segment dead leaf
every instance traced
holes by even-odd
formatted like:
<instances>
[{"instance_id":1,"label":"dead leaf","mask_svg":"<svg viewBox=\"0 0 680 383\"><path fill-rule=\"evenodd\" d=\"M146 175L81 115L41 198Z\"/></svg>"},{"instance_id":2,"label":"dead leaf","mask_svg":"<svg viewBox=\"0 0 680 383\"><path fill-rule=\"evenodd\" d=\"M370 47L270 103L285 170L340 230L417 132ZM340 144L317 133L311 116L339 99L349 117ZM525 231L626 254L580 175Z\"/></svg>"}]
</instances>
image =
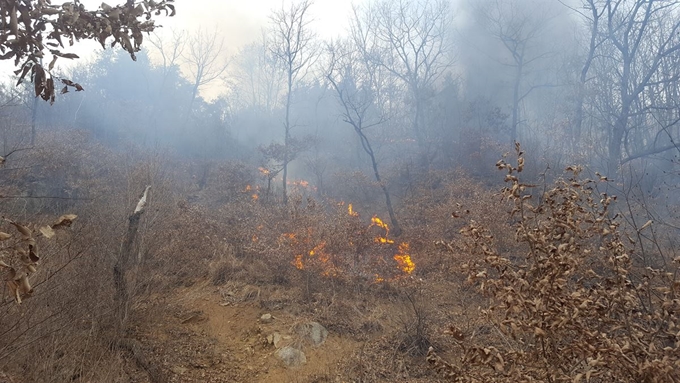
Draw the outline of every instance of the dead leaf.
<instances>
[{"instance_id":1,"label":"dead leaf","mask_svg":"<svg viewBox=\"0 0 680 383\"><path fill-rule=\"evenodd\" d=\"M10 221L10 225L11 224L21 233L25 240L31 238L32 234L31 230L28 227L24 226L12 221Z\"/></svg>"},{"instance_id":2,"label":"dead leaf","mask_svg":"<svg viewBox=\"0 0 680 383\"><path fill-rule=\"evenodd\" d=\"M65 214L67 215L63 215L50 227L53 229L60 229L66 227L70 227L72 223L77 217L77 215L73 214Z\"/></svg>"},{"instance_id":3,"label":"dead leaf","mask_svg":"<svg viewBox=\"0 0 680 383\"><path fill-rule=\"evenodd\" d=\"M48 226L44 226L40 228L40 230L41 234L48 239L53 237L55 234L55 232L52 227Z\"/></svg>"}]
</instances>

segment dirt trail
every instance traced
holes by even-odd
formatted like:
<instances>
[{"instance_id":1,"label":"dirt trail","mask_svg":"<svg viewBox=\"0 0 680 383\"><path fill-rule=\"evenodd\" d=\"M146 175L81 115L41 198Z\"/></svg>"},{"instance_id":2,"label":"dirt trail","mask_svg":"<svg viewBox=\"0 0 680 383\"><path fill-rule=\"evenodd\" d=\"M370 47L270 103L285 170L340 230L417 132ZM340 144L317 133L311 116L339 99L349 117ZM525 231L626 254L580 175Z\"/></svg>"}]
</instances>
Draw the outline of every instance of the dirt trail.
<instances>
[{"instance_id":1,"label":"dirt trail","mask_svg":"<svg viewBox=\"0 0 680 383\"><path fill-rule=\"evenodd\" d=\"M144 344L146 349L167 374L166 378L168 382L331 382L342 382L340 368L353 353L361 347L361 343L330 333L325 343L317 348L303 343L296 338L292 328L303 320L282 309L269 312L261 307L257 299L239 303L225 303L217 288L211 285L203 285L178 290L164 313L152 316L156 319L146 327L136 329L136 337ZM274 332L279 334L277 346L282 347L291 343L301 347L307 358L307 363L299 367L287 368L274 356L277 349L271 342ZM268 323L264 323L259 318L266 313L272 313L273 319Z\"/></svg>"}]
</instances>

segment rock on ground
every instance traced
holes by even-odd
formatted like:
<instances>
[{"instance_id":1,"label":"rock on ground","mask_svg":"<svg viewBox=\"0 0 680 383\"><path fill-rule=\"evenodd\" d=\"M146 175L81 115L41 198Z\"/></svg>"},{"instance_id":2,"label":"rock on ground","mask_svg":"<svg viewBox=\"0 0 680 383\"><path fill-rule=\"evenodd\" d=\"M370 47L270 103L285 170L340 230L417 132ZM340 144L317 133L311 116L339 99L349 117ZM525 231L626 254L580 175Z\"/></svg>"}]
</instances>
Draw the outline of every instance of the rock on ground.
<instances>
[{"instance_id":1,"label":"rock on ground","mask_svg":"<svg viewBox=\"0 0 680 383\"><path fill-rule=\"evenodd\" d=\"M304 353L298 349L291 346L286 346L276 351L276 356L283 361L286 367L295 367L300 366L306 363L306 357Z\"/></svg>"},{"instance_id":2,"label":"rock on ground","mask_svg":"<svg viewBox=\"0 0 680 383\"><path fill-rule=\"evenodd\" d=\"M309 322L304 324L296 326L295 331L300 338L307 341L313 345L318 346L322 345L325 341L328 335L328 330L317 322Z\"/></svg>"}]
</instances>

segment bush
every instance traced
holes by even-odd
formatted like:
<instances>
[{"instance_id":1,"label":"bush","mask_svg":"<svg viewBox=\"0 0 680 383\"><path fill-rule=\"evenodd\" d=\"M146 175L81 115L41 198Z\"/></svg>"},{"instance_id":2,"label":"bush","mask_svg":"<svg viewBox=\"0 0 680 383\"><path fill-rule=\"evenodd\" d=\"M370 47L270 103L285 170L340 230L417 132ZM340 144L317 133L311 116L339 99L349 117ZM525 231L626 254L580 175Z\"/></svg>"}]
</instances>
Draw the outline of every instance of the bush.
<instances>
[{"instance_id":1,"label":"bush","mask_svg":"<svg viewBox=\"0 0 680 383\"><path fill-rule=\"evenodd\" d=\"M482 259L463 265L470 278L490 300L481 313L498 331L481 340L452 326L449 331L460 351L458 364L445 362L431 349L427 360L454 381L477 382L671 382L680 380L679 283L676 279L680 257L670 270L637 267L631 259L631 253L621 238L623 234L616 218L608 210L615 197L597 193L596 181L579 178L580 167L568 167L569 179L559 179L535 204L527 191L533 186L523 184L518 177L525 162L517 145L518 163L514 166L500 160L498 167L507 171L506 180L510 186L503 190L503 196L514 204L510 215L517 218L516 223L501 235L513 235L524 250L524 254L506 254L494 249L491 232L479 224L471 223L461 230L467 249Z\"/></svg>"}]
</instances>

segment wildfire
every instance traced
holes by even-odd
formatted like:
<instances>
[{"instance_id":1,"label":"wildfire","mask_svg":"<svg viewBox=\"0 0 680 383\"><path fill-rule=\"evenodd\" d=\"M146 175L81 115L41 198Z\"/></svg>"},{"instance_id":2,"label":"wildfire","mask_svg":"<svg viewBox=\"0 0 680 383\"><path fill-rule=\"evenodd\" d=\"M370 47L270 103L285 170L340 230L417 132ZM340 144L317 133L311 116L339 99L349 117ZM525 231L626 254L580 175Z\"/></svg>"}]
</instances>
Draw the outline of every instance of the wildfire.
<instances>
[{"instance_id":1,"label":"wildfire","mask_svg":"<svg viewBox=\"0 0 680 383\"><path fill-rule=\"evenodd\" d=\"M415 270L416 266L410 254L410 245L406 242L397 242L389 237L389 225L374 214L367 229L374 226L381 229L379 235L374 238L375 259L369 260L368 264L378 265L384 265L393 270L378 273L372 272L375 283L398 279L402 276L411 275ZM281 234L281 239L286 241L293 250L294 257L290 263L299 270L305 270L309 272L317 272L321 275L328 277L335 277L342 274L346 271L339 267L344 263L336 264L336 260L326 247L328 243L324 241L318 242L314 240L314 229L310 227L306 232ZM359 213L354 210L353 204L349 203L346 210L350 217L358 217ZM338 206L344 206L345 202L339 202ZM347 242L353 246L351 241ZM392 262L396 262L395 266Z\"/></svg>"},{"instance_id":2,"label":"wildfire","mask_svg":"<svg viewBox=\"0 0 680 383\"><path fill-rule=\"evenodd\" d=\"M388 225L381 220L381 219L374 215L371 220L371 226L376 226L382 228L386 231L385 237L387 237L389 233L389 229Z\"/></svg>"},{"instance_id":3,"label":"wildfire","mask_svg":"<svg viewBox=\"0 0 680 383\"><path fill-rule=\"evenodd\" d=\"M302 270L304 269L304 265L302 261L303 257L301 254L300 255L296 255L295 259L293 263L298 270Z\"/></svg>"},{"instance_id":4,"label":"wildfire","mask_svg":"<svg viewBox=\"0 0 680 383\"><path fill-rule=\"evenodd\" d=\"M308 258L307 264L313 259L315 259L317 264L320 264L322 269L321 273L325 276L338 276L338 270L331 264L330 259L330 255L324 251L326 244L325 240L307 252ZM301 253L295 256L295 260L292 262L295 267L300 270L304 270L306 267L304 257Z\"/></svg>"},{"instance_id":5,"label":"wildfire","mask_svg":"<svg viewBox=\"0 0 680 383\"><path fill-rule=\"evenodd\" d=\"M251 197L253 201L257 201L259 199L259 195L258 194L260 189L258 185L254 187L250 185L246 185L246 186L243 191L243 193L249 193L253 191L255 191L255 193L251 194Z\"/></svg>"},{"instance_id":6,"label":"wildfire","mask_svg":"<svg viewBox=\"0 0 680 383\"><path fill-rule=\"evenodd\" d=\"M385 235L374 238L374 242L376 243L385 244L394 244L393 240L387 238L389 234L389 229L388 225L381 220L381 219L374 215L371 220L372 221L371 226L376 226L384 229L385 231Z\"/></svg>"},{"instance_id":7,"label":"wildfire","mask_svg":"<svg viewBox=\"0 0 680 383\"><path fill-rule=\"evenodd\" d=\"M379 237L381 236L374 238L374 242L382 244L394 244L394 240L389 239L385 237Z\"/></svg>"},{"instance_id":8,"label":"wildfire","mask_svg":"<svg viewBox=\"0 0 680 383\"><path fill-rule=\"evenodd\" d=\"M258 169L263 176L269 176L271 171L263 167L259 167Z\"/></svg>"},{"instance_id":9,"label":"wildfire","mask_svg":"<svg viewBox=\"0 0 680 383\"><path fill-rule=\"evenodd\" d=\"M412 260L409 253L409 244L404 242L398 246L398 253L394 257L395 261L397 261L399 267L403 272L407 274L411 274L415 269L415 264Z\"/></svg>"},{"instance_id":10,"label":"wildfire","mask_svg":"<svg viewBox=\"0 0 680 383\"><path fill-rule=\"evenodd\" d=\"M309 186L309 182L304 180L301 180L297 181L287 181L287 184L293 186L298 186L304 188L308 188Z\"/></svg>"}]
</instances>

